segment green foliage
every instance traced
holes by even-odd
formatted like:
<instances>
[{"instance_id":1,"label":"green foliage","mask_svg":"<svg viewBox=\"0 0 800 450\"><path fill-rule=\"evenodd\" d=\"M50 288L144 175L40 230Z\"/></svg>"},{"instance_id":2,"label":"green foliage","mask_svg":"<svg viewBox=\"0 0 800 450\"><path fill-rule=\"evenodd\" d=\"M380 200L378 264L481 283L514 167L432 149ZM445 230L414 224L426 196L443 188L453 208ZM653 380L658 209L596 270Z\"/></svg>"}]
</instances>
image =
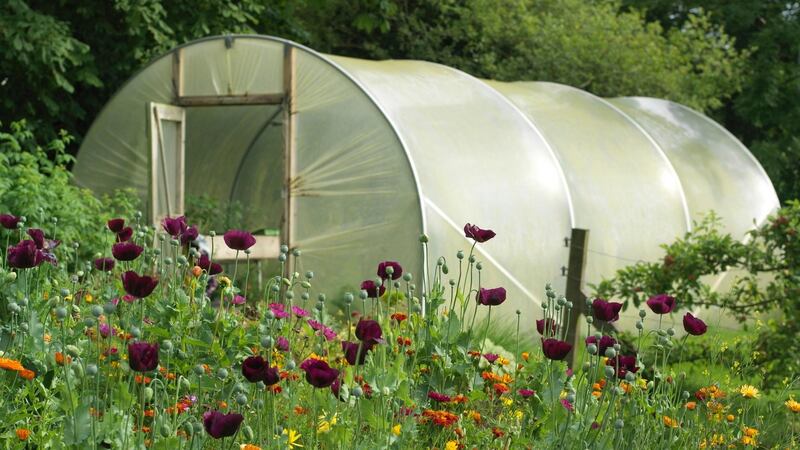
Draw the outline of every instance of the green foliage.
<instances>
[{"instance_id":1,"label":"green foliage","mask_svg":"<svg viewBox=\"0 0 800 450\"><path fill-rule=\"evenodd\" d=\"M66 167L74 159L64 151L72 138L64 132L57 138L45 144L39 142L25 122L13 122L8 130L0 129L0 211L26 217L25 228L42 228L48 237L60 240L64 243L55 250L59 260L65 262L74 261L75 253L73 243L79 243L79 257L87 258L106 249L106 237L88 230L102 231L101 224L115 214L131 215L136 206L133 194L120 191L103 200L96 199L89 190L78 188L71 184L71 174Z\"/></svg>"},{"instance_id":2,"label":"green foliage","mask_svg":"<svg viewBox=\"0 0 800 450\"><path fill-rule=\"evenodd\" d=\"M733 313L743 323L756 312L780 311L782 318L771 322L761 333L755 348L767 357L759 362L770 367L768 377L779 379L800 369L796 356L800 348L794 337L800 329L800 214L800 201L791 201L764 224L748 233L747 239L740 241L720 232L718 219L712 214L696 225L693 230L671 244L661 245L666 254L661 262L641 262L618 271L612 279L608 279L593 287L597 296L622 299L626 305L630 303L637 307L653 294L667 293L676 297L684 308L716 306ZM715 291L712 283L727 270L733 279L730 288Z\"/></svg>"},{"instance_id":3,"label":"green foliage","mask_svg":"<svg viewBox=\"0 0 800 450\"><path fill-rule=\"evenodd\" d=\"M624 0L627 6L646 9L649 20L657 20L667 28L679 29L688 14L700 7L708 11L712 22L723 27L728 34L736 39L735 48L751 52L741 92L735 95L717 115L719 120L749 147L765 167L782 199L800 199L800 142L797 138L800 133L800 66L800 8L796 2L752 0Z\"/></svg>"},{"instance_id":4,"label":"green foliage","mask_svg":"<svg viewBox=\"0 0 800 450\"><path fill-rule=\"evenodd\" d=\"M213 198L206 194L199 196L188 196L186 200L186 215L192 223L196 224L200 230L208 231L213 230L219 234L221 234L230 229L248 229L243 220L243 206L239 201L228 202L224 205L217 199Z\"/></svg>"},{"instance_id":5,"label":"green foliage","mask_svg":"<svg viewBox=\"0 0 800 450\"><path fill-rule=\"evenodd\" d=\"M641 13L634 11L621 13L617 2L587 2L580 0L471 0L460 2L427 0L410 7L406 1L311 2L303 23L312 33L310 43L327 52L370 58L404 58L430 60L455 67L480 77L504 80L534 80L553 81L583 88L602 96L638 95L668 98L702 110L719 108L724 100L740 89L747 52L736 50L731 39L700 10L688 16L680 30L664 31L659 24L646 21Z\"/></svg>"}]
</instances>

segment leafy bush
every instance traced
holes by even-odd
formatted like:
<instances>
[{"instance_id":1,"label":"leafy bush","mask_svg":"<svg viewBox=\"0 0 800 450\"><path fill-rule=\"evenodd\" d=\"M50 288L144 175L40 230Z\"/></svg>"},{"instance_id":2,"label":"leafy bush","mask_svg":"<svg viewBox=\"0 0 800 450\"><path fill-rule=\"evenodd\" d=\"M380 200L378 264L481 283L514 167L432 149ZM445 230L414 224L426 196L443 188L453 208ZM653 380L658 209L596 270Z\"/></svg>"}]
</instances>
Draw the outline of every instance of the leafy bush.
<instances>
[{"instance_id":1,"label":"leafy bush","mask_svg":"<svg viewBox=\"0 0 800 450\"><path fill-rule=\"evenodd\" d=\"M667 293L678 298L682 308L718 306L731 313L742 322L746 322L754 313L780 311L780 317L771 321L761 332L754 349L764 356L758 359L764 374L770 381L777 381L800 370L797 354L800 350L800 343L795 338L800 330L800 225L800 201L791 201L762 225L748 233L747 238L741 241L719 231L719 219L711 213L682 238L662 247L666 253L662 261L654 262L640 262L619 271L611 278L594 287L598 297L623 299L625 304L637 307L654 294ZM730 289L715 291L709 283L726 271L734 271L734 279Z\"/></svg>"}]
</instances>

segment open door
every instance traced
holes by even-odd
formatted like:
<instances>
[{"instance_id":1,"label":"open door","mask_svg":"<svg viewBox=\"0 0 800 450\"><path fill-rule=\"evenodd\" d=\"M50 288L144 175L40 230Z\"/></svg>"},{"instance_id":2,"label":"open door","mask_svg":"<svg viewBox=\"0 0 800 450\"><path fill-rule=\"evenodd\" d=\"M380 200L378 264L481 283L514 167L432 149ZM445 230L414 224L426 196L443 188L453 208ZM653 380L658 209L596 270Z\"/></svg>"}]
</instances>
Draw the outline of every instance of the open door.
<instances>
[{"instance_id":1,"label":"open door","mask_svg":"<svg viewBox=\"0 0 800 450\"><path fill-rule=\"evenodd\" d=\"M148 103L149 145L150 149L149 218L152 224L159 224L163 218L169 216L178 216L184 214L184 166L185 144L185 108L170 105L155 103Z\"/></svg>"}]
</instances>

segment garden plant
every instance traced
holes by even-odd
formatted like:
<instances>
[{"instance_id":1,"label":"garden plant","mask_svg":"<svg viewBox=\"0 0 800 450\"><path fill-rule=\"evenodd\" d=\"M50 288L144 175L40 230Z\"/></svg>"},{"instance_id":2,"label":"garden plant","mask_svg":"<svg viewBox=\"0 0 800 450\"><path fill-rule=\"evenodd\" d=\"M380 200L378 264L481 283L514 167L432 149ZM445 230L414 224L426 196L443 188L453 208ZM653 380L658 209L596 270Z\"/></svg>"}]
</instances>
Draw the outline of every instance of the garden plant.
<instances>
[{"instance_id":1,"label":"garden plant","mask_svg":"<svg viewBox=\"0 0 800 450\"><path fill-rule=\"evenodd\" d=\"M622 303L596 298L577 306L545 285L542 306L516 312L514 342L503 347L491 341L497 327L508 326L492 318L492 310L504 307L505 288L481 284L482 265L473 249L504 237L467 223L463 232L473 247L431 263L431 273L411 274L396 261L376 261L377 271L366 275L360 290L332 300L314 289L314 271L303 270L302 249L280 248L280 269L260 291L249 284L250 248L256 241L246 230L227 230L223 241L239 255L235 263L224 267L192 245L201 232L184 217L168 217L157 227L145 225L140 214L108 220L98 237L106 246L89 260L67 257L80 247L60 240L55 220L32 222L9 211L1 216L2 238L10 243L3 251L0 278L2 324L0 435L6 448L154 448L173 449L362 448L626 448L701 448L790 447L798 442L795 433L800 404L788 394L795 380L779 388L776 401L763 402L761 386L724 384L724 380L712 380L696 389L670 365L687 341L714 330L688 312L682 316L683 331L661 326L650 330L639 324L634 347L623 346L605 325L595 332L593 322L608 324L618 319ZM654 291L639 316L676 314L682 303L680 299ZM586 313L580 324L581 345L564 341L571 314ZM519 332L521 323L536 320L537 338ZM571 351L580 352L575 368L568 368L564 361ZM428 237L419 238L425 254Z\"/></svg>"}]
</instances>

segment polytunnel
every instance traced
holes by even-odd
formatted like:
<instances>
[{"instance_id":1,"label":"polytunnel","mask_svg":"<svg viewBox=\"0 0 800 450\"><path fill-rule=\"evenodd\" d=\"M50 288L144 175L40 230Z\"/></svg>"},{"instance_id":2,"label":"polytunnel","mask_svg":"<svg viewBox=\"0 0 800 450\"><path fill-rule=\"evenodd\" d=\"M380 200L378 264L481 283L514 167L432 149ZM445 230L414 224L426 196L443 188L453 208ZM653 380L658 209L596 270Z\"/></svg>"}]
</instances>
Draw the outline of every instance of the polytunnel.
<instances>
[{"instance_id":1,"label":"polytunnel","mask_svg":"<svg viewBox=\"0 0 800 450\"><path fill-rule=\"evenodd\" d=\"M482 261L481 284L506 287L509 300L499 312L511 317L520 308L530 323L546 282L564 292L572 229L589 229L583 283L596 283L629 263L661 257L660 245L684 234L701 215L713 209L724 219L725 230L739 237L780 205L772 184L752 154L727 131L703 115L675 103L649 98L602 99L578 89L552 83L483 81L447 66L421 61L369 61L321 54L292 42L268 36L227 36L202 39L181 46L148 64L116 93L93 123L79 151L74 170L76 183L103 195L123 186L136 190L151 221L182 213L185 196L207 195L222 202L241 201L249 230L278 230L281 242L302 250L299 269L315 271L314 286L332 297L356 288L362 279L374 278L378 261L395 260L419 279L423 269L422 232L430 237L429 256L446 255L452 272L457 274L455 251L471 249L462 229L467 221L495 231L498 237L474 248L477 260Z\"/></svg>"}]
</instances>

